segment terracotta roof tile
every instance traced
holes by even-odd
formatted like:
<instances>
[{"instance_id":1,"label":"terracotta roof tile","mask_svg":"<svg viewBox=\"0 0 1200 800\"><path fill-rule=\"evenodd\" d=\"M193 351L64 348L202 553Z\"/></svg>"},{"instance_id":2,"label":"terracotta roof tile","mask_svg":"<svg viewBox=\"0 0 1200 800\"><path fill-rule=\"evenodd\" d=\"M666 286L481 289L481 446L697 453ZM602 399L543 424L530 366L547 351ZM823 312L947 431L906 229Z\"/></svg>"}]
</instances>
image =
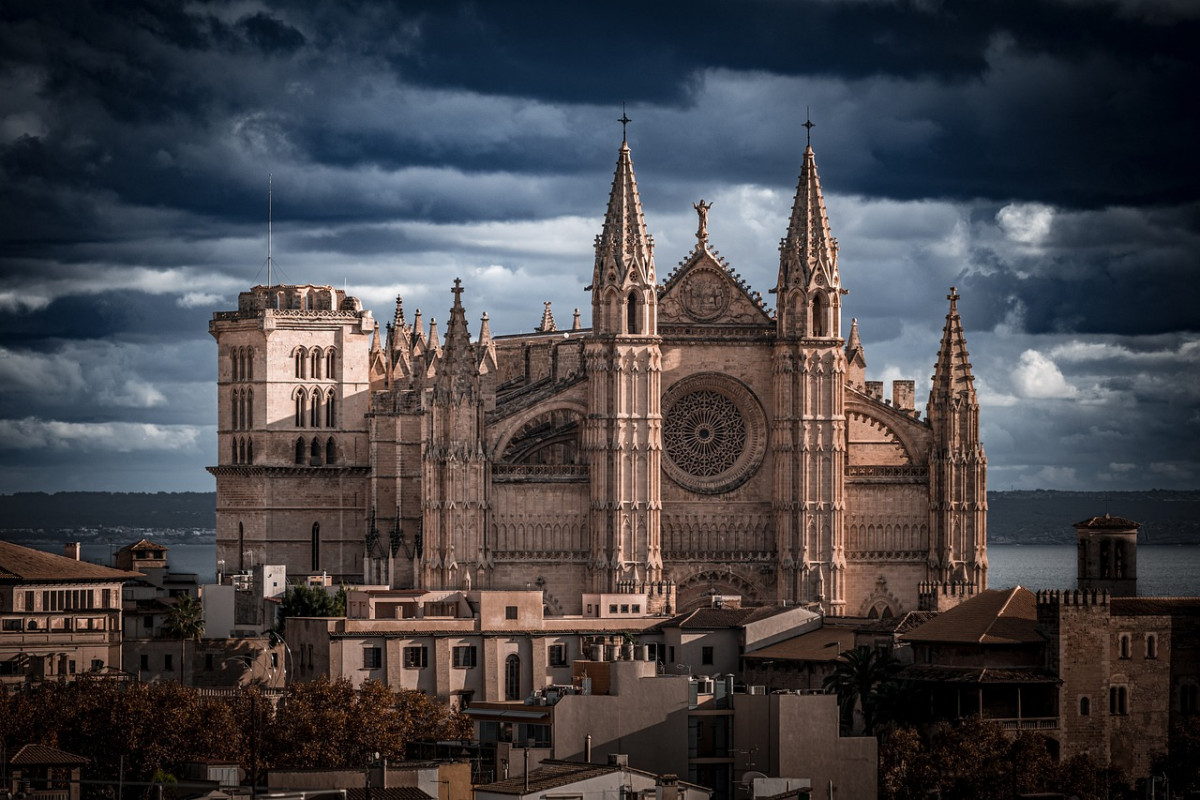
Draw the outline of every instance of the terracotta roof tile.
<instances>
[{"instance_id":1,"label":"terracotta roof tile","mask_svg":"<svg viewBox=\"0 0 1200 800\"><path fill-rule=\"evenodd\" d=\"M950 610L940 614L924 624L901 636L903 640L913 642L970 643L979 644L1020 644L1041 643L1045 641L1037 629L1036 597L1033 592L1019 586L1004 590L986 590Z\"/></svg>"},{"instance_id":2,"label":"terracotta roof tile","mask_svg":"<svg viewBox=\"0 0 1200 800\"><path fill-rule=\"evenodd\" d=\"M14 754L9 763L14 766L28 765L33 766L58 765L83 765L88 763L88 759L50 746L39 744L27 744L22 747Z\"/></svg>"},{"instance_id":3,"label":"terracotta roof tile","mask_svg":"<svg viewBox=\"0 0 1200 800\"><path fill-rule=\"evenodd\" d=\"M774 660L827 662L836 660L841 652L854 646L856 626L831 624L825 623L823 627L745 654L743 658L761 661Z\"/></svg>"},{"instance_id":4,"label":"terracotta roof tile","mask_svg":"<svg viewBox=\"0 0 1200 800\"><path fill-rule=\"evenodd\" d=\"M945 683L1000 684L1025 683L1061 683L1059 679L1047 671L1036 669L1001 669L981 667L961 668L921 665L909 665L900 672L901 679L925 682Z\"/></svg>"},{"instance_id":5,"label":"terracotta roof tile","mask_svg":"<svg viewBox=\"0 0 1200 800\"><path fill-rule=\"evenodd\" d=\"M1200 597L1185 597L1163 598L1141 597L1110 598L1110 611L1113 616L1194 616L1200 614Z\"/></svg>"},{"instance_id":6,"label":"terracotta roof tile","mask_svg":"<svg viewBox=\"0 0 1200 800\"><path fill-rule=\"evenodd\" d=\"M392 787L386 788L372 787L369 796L370 800L433 800L432 796L417 787ZM367 790L363 787L346 788L346 800L368 800Z\"/></svg>"},{"instance_id":7,"label":"terracotta roof tile","mask_svg":"<svg viewBox=\"0 0 1200 800\"><path fill-rule=\"evenodd\" d=\"M621 771L622 767L614 765L604 765L580 763L570 764L560 762L547 764L529 772L527 789L524 775L515 777L476 787L477 791L484 791L492 793L520 795L541 792L570 784L579 781Z\"/></svg>"},{"instance_id":8,"label":"terracotta roof tile","mask_svg":"<svg viewBox=\"0 0 1200 800\"><path fill-rule=\"evenodd\" d=\"M141 577L141 573L114 569L6 542L0 540L0 580L8 582L19 581L123 581Z\"/></svg>"}]
</instances>

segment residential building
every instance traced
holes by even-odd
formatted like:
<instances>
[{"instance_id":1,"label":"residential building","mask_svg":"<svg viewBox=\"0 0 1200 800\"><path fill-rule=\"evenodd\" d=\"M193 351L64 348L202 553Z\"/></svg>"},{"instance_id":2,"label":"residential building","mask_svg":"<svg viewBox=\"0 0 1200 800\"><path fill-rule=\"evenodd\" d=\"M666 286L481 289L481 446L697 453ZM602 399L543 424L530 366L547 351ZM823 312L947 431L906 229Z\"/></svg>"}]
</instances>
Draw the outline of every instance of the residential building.
<instances>
[{"instance_id":1,"label":"residential building","mask_svg":"<svg viewBox=\"0 0 1200 800\"><path fill-rule=\"evenodd\" d=\"M543 798L576 798L580 800L613 800L617 798L641 798L645 800L709 800L712 791L669 774L661 774L632 768L621 755L613 755L608 764L585 763L566 761L548 761L528 774L475 787L475 800L539 800Z\"/></svg>"},{"instance_id":2,"label":"residential building","mask_svg":"<svg viewBox=\"0 0 1200 800\"><path fill-rule=\"evenodd\" d=\"M0 762L0 774L6 778L0 785L0 796L21 798L21 800L80 800L81 768L88 763L87 759L47 745L37 744L26 744L17 750L6 763Z\"/></svg>"},{"instance_id":3,"label":"residential building","mask_svg":"<svg viewBox=\"0 0 1200 800\"><path fill-rule=\"evenodd\" d=\"M122 672L122 585L140 578L140 573L114 569L0 541L0 682L11 685L47 680L71 680L81 672ZM67 546L77 556L79 548Z\"/></svg>"}]
</instances>

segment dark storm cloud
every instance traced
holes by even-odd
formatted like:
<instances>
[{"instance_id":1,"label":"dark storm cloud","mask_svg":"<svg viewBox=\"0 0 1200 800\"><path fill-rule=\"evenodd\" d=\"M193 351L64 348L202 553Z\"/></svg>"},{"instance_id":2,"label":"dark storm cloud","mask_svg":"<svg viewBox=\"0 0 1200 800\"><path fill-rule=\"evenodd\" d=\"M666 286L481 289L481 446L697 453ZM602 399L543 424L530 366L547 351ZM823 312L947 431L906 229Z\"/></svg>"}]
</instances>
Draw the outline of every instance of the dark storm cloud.
<instances>
[{"instance_id":1,"label":"dark storm cloud","mask_svg":"<svg viewBox=\"0 0 1200 800\"><path fill-rule=\"evenodd\" d=\"M950 284L956 286L987 407L988 449L1001 482L1069 487L1154 473L1184 484L1200 471L1185 452L1200 421L1194 334L1200 297L1191 276L1200 257L1196 104L1200 12L1177 0L985 0L971 3L870 0L633 3L491 2L64 2L0 3L0 448L0 488L166 488L171 463L205 489L215 420L210 313L233 307L238 291L265 279L267 173L274 173L274 278L345 285L385 320L397 293L444 324L452 277L464 278L473 331L486 308L496 334L532 329L548 299L561 326L580 305L587 325L592 238L599 230L619 141L621 102L634 120L628 131L661 276L693 246L695 199L716 199L711 239L757 290L770 288L802 153L806 105L817 124L813 135L847 288L846 313L860 318L872 378L929 380Z\"/></svg>"}]
</instances>

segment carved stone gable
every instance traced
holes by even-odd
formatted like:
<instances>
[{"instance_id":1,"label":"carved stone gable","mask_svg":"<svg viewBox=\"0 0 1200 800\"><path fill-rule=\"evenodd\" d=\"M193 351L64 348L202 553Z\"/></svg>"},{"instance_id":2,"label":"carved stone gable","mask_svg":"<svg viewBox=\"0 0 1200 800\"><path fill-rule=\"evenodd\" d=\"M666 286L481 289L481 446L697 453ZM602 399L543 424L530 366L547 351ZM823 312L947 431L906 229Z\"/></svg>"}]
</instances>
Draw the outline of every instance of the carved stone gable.
<instances>
[{"instance_id":1,"label":"carved stone gable","mask_svg":"<svg viewBox=\"0 0 1200 800\"><path fill-rule=\"evenodd\" d=\"M763 307L759 298L751 294L750 287L731 274L727 265L705 247L699 245L669 278L660 291L659 304L659 324L701 325L706 324L771 324L770 318Z\"/></svg>"}]
</instances>

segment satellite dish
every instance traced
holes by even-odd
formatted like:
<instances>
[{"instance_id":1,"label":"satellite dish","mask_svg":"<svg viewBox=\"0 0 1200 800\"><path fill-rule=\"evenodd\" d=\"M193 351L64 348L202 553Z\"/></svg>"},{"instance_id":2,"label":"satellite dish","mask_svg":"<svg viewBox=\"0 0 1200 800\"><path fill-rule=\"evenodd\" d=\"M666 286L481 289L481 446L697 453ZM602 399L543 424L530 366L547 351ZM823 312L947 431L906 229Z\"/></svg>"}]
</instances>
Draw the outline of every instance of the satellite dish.
<instances>
[{"instance_id":1,"label":"satellite dish","mask_svg":"<svg viewBox=\"0 0 1200 800\"><path fill-rule=\"evenodd\" d=\"M743 773L742 783L749 786L755 780L761 778L768 778L765 774L759 771L755 771L751 770Z\"/></svg>"}]
</instances>

